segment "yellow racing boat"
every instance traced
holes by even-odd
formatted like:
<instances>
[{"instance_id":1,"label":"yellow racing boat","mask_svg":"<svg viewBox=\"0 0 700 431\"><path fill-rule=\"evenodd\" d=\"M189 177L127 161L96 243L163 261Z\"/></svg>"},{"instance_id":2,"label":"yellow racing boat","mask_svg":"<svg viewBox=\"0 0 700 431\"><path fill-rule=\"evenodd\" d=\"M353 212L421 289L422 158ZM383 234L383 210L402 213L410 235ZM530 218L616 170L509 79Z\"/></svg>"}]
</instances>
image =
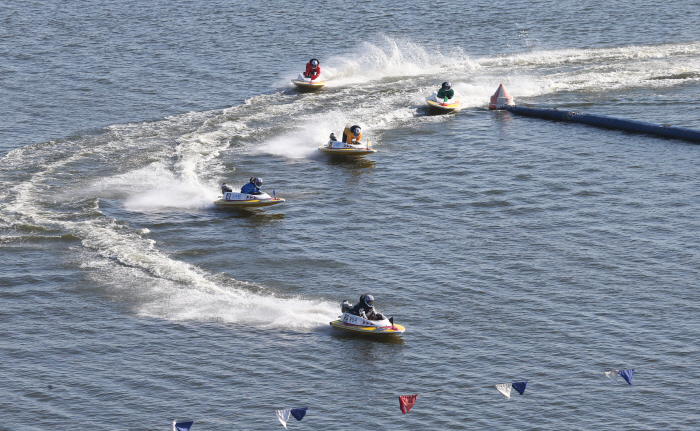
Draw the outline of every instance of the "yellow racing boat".
<instances>
[{"instance_id":1,"label":"yellow racing boat","mask_svg":"<svg viewBox=\"0 0 700 431\"><path fill-rule=\"evenodd\" d=\"M355 144L344 143L339 141L329 140L327 144L318 148L322 152L329 154L355 156L361 156L375 153L377 150L369 148L369 142L365 145L359 144L355 145Z\"/></svg>"},{"instance_id":2,"label":"yellow racing boat","mask_svg":"<svg viewBox=\"0 0 700 431\"><path fill-rule=\"evenodd\" d=\"M429 106L433 110L445 113L454 111L459 110L460 106L460 99L451 99L446 102L442 101L438 101L435 92L433 95L429 95L425 96L426 102Z\"/></svg>"},{"instance_id":3,"label":"yellow racing boat","mask_svg":"<svg viewBox=\"0 0 700 431\"><path fill-rule=\"evenodd\" d=\"M305 89L317 89L321 88L326 85L326 80L304 80L294 79L290 81L297 87Z\"/></svg>"}]
</instances>

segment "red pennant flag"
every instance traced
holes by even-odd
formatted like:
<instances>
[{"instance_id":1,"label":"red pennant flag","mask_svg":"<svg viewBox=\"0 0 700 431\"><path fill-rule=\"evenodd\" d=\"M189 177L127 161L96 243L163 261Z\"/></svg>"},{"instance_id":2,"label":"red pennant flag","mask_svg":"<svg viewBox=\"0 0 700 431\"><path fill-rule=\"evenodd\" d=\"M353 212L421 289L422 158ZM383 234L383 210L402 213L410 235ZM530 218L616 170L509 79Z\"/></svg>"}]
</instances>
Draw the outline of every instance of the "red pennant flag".
<instances>
[{"instance_id":1,"label":"red pennant flag","mask_svg":"<svg viewBox=\"0 0 700 431\"><path fill-rule=\"evenodd\" d=\"M417 393L412 395L400 396L399 399L400 404L400 408L403 414L404 414L408 413L415 403L417 398Z\"/></svg>"}]
</instances>

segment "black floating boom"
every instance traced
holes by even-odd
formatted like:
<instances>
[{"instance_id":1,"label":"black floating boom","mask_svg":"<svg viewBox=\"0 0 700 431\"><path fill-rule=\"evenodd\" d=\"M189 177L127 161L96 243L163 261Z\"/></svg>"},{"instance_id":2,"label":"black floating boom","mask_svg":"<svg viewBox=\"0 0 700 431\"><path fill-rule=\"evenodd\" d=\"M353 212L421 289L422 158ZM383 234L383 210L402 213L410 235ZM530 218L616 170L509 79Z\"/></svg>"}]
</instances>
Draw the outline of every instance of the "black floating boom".
<instances>
[{"instance_id":1,"label":"black floating boom","mask_svg":"<svg viewBox=\"0 0 700 431\"><path fill-rule=\"evenodd\" d=\"M685 140L700 143L700 131L686 128L676 127L631 120L621 119L601 115L589 114L580 114L576 111L561 111L557 109L535 108L517 106L504 106L503 108L515 114L546 119L587 124L600 127L622 130L630 132L652 134L672 138Z\"/></svg>"}]
</instances>

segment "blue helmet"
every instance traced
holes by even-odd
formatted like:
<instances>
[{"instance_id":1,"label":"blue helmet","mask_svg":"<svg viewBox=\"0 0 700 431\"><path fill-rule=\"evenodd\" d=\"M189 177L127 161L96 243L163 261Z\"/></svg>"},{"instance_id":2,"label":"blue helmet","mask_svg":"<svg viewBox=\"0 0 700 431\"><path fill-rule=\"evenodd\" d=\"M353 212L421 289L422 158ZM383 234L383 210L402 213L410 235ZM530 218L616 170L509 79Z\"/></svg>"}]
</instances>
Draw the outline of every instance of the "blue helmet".
<instances>
[{"instance_id":1,"label":"blue helmet","mask_svg":"<svg viewBox=\"0 0 700 431\"><path fill-rule=\"evenodd\" d=\"M364 296L364 301L367 306L372 307L374 299L372 295L368 294Z\"/></svg>"}]
</instances>

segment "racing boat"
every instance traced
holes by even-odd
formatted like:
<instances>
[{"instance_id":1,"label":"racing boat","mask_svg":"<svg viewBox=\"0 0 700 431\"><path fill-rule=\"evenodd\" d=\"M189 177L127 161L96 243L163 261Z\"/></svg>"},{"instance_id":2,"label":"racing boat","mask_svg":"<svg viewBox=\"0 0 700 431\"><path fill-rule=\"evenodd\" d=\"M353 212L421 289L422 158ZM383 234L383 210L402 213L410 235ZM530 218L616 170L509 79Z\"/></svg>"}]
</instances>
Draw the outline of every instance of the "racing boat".
<instances>
[{"instance_id":1,"label":"racing boat","mask_svg":"<svg viewBox=\"0 0 700 431\"><path fill-rule=\"evenodd\" d=\"M298 79L299 78L291 80L291 81L296 87L306 89L316 89L321 88L326 85L326 80L316 80Z\"/></svg>"},{"instance_id":2,"label":"racing boat","mask_svg":"<svg viewBox=\"0 0 700 431\"><path fill-rule=\"evenodd\" d=\"M380 336L399 335L405 331L404 327L393 322L393 317L388 319L379 313L380 320L372 320L357 316L349 313L350 305L346 300L341 303L341 310L343 314L336 320L330 322L330 325L335 328L351 332L363 334Z\"/></svg>"},{"instance_id":3,"label":"racing boat","mask_svg":"<svg viewBox=\"0 0 700 431\"><path fill-rule=\"evenodd\" d=\"M285 202L285 199L273 197L271 197L266 193L262 192L255 194L239 193L231 192L227 192L214 201L214 205L221 206L230 207L251 208L269 206Z\"/></svg>"},{"instance_id":4,"label":"racing boat","mask_svg":"<svg viewBox=\"0 0 700 431\"><path fill-rule=\"evenodd\" d=\"M343 155L360 156L375 153L376 150L369 148L369 140L366 145L345 143L335 140L329 140L326 145L318 148L321 151L328 154Z\"/></svg>"},{"instance_id":5,"label":"racing boat","mask_svg":"<svg viewBox=\"0 0 700 431\"><path fill-rule=\"evenodd\" d=\"M430 108L436 111L443 112L443 113L452 112L459 109L460 105L459 99L450 99L446 102L442 101L438 101L436 93L431 94L433 95L426 95L425 99Z\"/></svg>"}]
</instances>

